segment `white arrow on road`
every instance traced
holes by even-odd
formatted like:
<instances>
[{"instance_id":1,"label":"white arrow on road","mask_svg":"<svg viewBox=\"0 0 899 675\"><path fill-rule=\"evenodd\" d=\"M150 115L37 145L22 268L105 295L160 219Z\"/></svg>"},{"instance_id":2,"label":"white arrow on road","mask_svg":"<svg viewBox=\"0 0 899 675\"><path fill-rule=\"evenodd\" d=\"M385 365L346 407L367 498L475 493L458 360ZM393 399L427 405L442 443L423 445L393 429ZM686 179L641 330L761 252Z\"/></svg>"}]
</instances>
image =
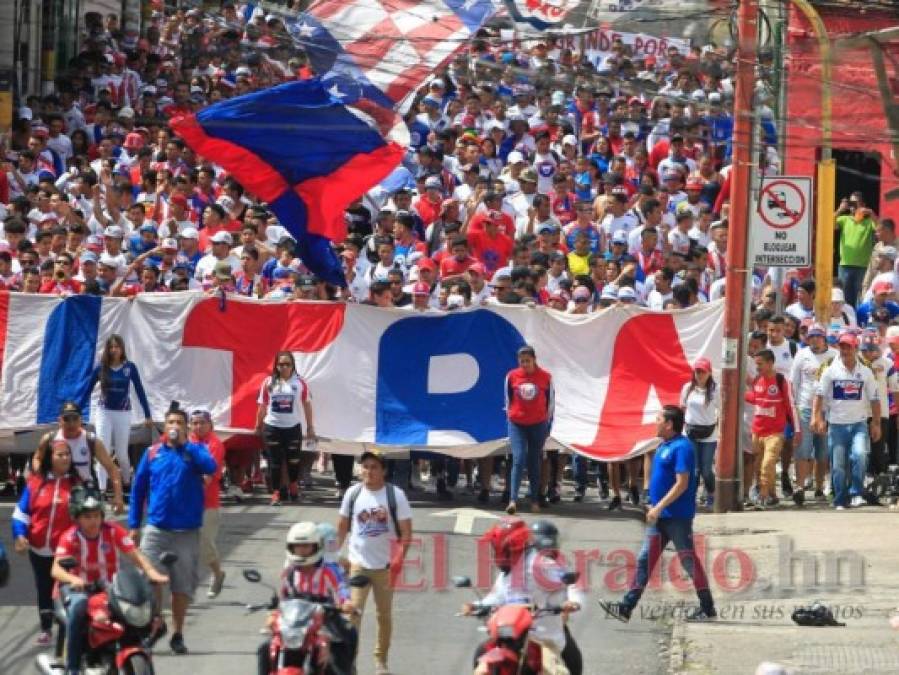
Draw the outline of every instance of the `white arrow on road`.
<instances>
[{"instance_id":1,"label":"white arrow on road","mask_svg":"<svg viewBox=\"0 0 899 675\"><path fill-rule=\"evenodd\" d=\"M430 514L435 517L456 517L453 533L464 534L471 534L475 520L479 518L496 519L500 518L493 513L473 508L458 508Z\"/></svg>"}]
</instances>

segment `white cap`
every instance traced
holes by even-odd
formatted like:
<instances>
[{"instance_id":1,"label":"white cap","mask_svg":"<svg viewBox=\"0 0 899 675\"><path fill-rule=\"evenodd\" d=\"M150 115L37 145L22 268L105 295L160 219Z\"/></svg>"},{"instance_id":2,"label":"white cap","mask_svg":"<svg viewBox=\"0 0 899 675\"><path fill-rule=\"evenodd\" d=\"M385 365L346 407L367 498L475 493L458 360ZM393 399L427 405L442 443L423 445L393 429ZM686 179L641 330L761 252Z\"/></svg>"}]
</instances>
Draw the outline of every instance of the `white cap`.
<instances>
[{"instance_id":1,"label":"white cap","mask_svg":"<svg viewBox=\"0 0 899 675\"><path fill-rule=\"evenodd\" d=\"M30 107L23 106L18 109L18 115L20 119L29 120L33 120L33 112Z\"/></svg>"},{"instance_id":2,"label":"white cap","mask_svg":"<svg viewBox=\"0 0 899 675\"><path fill-rule=\"evenodd\" d=\"M103 236L107 238L118 238L120 239L124 237L124 233L122 228L117 225L110 225L105 228L103 232Z\"/></svg>"},{"instance_id":3,"label":"white cap","mask_svg":"<svg viewBox=\"0 0 899 675\"><path fill-rule=\"evenodd\" d=\"M188 239L199 240L199 234L196 228L192 227L186 227L180 232L178 236L183 239Z\"/></svg>"},{"instance_id":4,"label":"white cap","mask_svg":"<svg viewBox=\"0 0 899 675\"><path fill-rule=\"evenodd\" d=\"M109 267L118 270L120 266L119 261L116 257L111 256L105 253L99 257L99 265Z\"/></svg>"},{"instance_id":5,"label":"white cap","mask_svg":"<svg viewBox=\"0 0 899 675\"><path fill-rule=\"evenodd\" d=\"M162 249L173 250L178 250L178 245L176 240L172 238L167 238L162 240L161 247Z\"/></svg>"},{"instance_id":6,"label":"white cap","mask_svg":"<svg viewBox=\"0 0 899 675\"><path fill-rule=\"evenodd\" d=\"M565 98L565 92L558 90L552 93L551 100L551 105L560 105L564 104Z\"/></svg>"},{"instance_id":7,"label":"white cap","mask_svg":"<svg viewBox=\"0 0 899 675\"><path fill-rule=\"evenodd\" d=\"M526 161L523 155L520 151L511 151L508 155L507 161L509 165L510 165Z\"/></svg>"},{"instance_id":8,"label":"white cap","mask_svg":"<svg viewBox=\"0 0 899 675\"><path fill-rule=\"evenodd\" d=\"M425 189L442 189L442 184L440 178L436 176L429 176L425 181Z\"/></svg>"},{"instance_id":9,"label":"white cap","mask_svg":"<svg viewBox=\"0 0 899 675\"><path fill-rule=\"evenodd\" d=\"M577 139L574 135L570 134L563 137L562 141L562 145L568 145L577 146Z\"/></svg>"},{"instance_id":10,"label":"white cap","mask_svg":"<svg viewBox=\"0 0 899 675\"><path fill-rule=\"evenodd\" d=\"M135 112L131 107L125 106L120 109L118 113L118 117L133 118L135 117Z\"/></svg>"},{"instance_id":11,"label":"white cap","mask_svg":"<svg viewBox=\"0 0 899 675\"><path fill-rule=\"evenodd\" d=\"M235 75L242 76L248 76L252 74L248 66L239 66L235 71Z\"/></svg>"},{"instance_id":12,"label":"white cap","mask_svg":"<svg viewBox=\"0 0 899 675\"><path fill-rule=\"evenodd\" d=\"M619 289L618 294L618 300L636 300L637 296L635 291L632 287L628 286L624 286Z\"/></svg>"},{"instance_id":13,"label":"white cap","mask_svg":"<svg viewBox=\"0 0 899 675\"><path fill-rule=\"evenodd\" d=\"M498 129L505 132L505 127L501 121L495 120L490 120L486 125L486 130L489 132L495 129Z\"/></svg>"},{"instance_id":14,"label":"white cap","mask_svg":"<svg viewBox=\"0 0 899 675\"><path fill-rule=\"evenodd\" d=\"M233 239L230 233L224 230L220 230L213 235L209 240L213 243L226 243L230 245L233 243Z\"/></svg>"},{"instance_id":15,"label":"white cap","mask_svg":"<svg viewBox=\"0 0 899 675\"><path fill-rule=\"evenodd\" d=\"M831 302L836 302L845 303L845 296L843 290L839 288L832 288L831 297Z\"/></svg>"}]
</instances>

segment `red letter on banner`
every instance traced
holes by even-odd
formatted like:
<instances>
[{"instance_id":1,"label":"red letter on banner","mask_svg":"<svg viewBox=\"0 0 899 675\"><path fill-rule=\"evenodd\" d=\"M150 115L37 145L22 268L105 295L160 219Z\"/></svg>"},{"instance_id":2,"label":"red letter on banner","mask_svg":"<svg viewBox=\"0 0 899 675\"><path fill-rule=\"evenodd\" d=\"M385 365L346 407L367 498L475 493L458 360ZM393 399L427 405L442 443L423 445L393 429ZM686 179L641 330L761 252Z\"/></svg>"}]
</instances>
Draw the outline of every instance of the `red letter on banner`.
<instances>
[{"instance_id":1,"label":"red letter on banner","mask_svg":"<svg viewBox=\"0 0 899 675\"><path fill-rule=\"evenodd\" d=\"M617 459L626 456L637 443L653 438L656 433L655 424L643 422L644 411L651 389L654 388L661 405L678 404L681 388L691 377L691 369L686 360L672 315L653 314L637 316L624 323L615 339L607 394L601 412L596 436L590 445L573 445L577 449L600 460Z\"/></svg>"},{"instance_id":2,"label":"red letter on banner","mask_svg":"<svg viewBox=\"0 0 899 675\"><path fill-rule=\"evenodd\" d=\"M336 339L343 326L345 305L297 303L272 305L237 301L227 302L224 311L220 310L220 300L211 298L198 303L191 312L184 326L183 346L218 349L232 352L231 426L253 429L257 409L256 400L263 380L271 371L274 355L281 350L305 353L312 353L322 350Z\"/></svg>"}]
</instances>

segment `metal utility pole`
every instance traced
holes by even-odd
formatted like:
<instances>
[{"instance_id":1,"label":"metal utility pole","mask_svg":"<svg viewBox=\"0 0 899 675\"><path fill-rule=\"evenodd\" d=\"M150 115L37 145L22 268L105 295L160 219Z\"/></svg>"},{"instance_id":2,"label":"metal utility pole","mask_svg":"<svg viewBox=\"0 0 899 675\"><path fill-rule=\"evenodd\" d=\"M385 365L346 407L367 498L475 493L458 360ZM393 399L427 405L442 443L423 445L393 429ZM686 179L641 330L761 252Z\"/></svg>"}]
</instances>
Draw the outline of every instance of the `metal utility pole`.
<instances>
[{"instance_id":1,"label":"metal utility pole","mask_svg":"<svg viewBox=\"0 0 899 675\"><path fill-rule=\"evenodd\" d=\"M746 291L750 270L747 264L751 182L756 160L752 150L752 138L755 121L753 110L754 81L757 56L757 4L755 0L740 0L738 12L738 43L735 89L731 204L728 234L722 382L722 402L721 439L716 465L715 512L720 513L738 509L741 504L741 487L738 475L742 434L741 429L740 402L744 388L739 374L746 334L745 315Z\"/></svg>"}]
</instances>

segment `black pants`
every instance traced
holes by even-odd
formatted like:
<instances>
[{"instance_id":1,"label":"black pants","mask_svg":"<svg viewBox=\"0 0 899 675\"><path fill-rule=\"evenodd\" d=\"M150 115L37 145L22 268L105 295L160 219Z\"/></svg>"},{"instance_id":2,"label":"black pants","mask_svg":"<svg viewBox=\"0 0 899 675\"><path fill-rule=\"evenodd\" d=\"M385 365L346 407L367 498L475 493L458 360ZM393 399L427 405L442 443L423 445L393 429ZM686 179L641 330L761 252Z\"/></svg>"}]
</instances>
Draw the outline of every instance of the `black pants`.
<instances>
[{"instance_id":1,"label":"black pants","mask_svg":"<svg viewBox=\"0 0 899 675\"><path fill-rule=\"evenodd\" d=\"M899 428L897 428L897 419L899 415L889 415L887 439L887 461L889 465L897 464L897 450L899 450Z\"/></svg>"},{"instance_id":2,"label":"black pants","mask_svg":"<svg viewBox=\"0 0 899 675\"><path fill-rule=\"evenodd\" d=\"M302 432L302 424L291 427L276 427L265 424L263 434L267 456L270 485L272 492L283 489L281 482L281 468L286 462L288 479L291 484L297 482L299 477L301 446L303 437Z\"/></svg>"},{"instance_id":3,"label":"black pants","mask_svg":"<svg viewBox=\"0 0 899 675\"><path fill-rule=\"evenodd\" d=\"M29 557L35 580L38 598L38 606L41 630L49 633L52 627L54 614L52 592L54 583L51 574L53 556L41 556L29 550Z\"/></svg>"},{"instance_id":4,"label":"black pants","mask_svg":"<svg viewBox=\"0 0 899 675\"><path fill-rule=\"evenodd\" d=\"M887 471L889 461L887 449L887 439L889 420L881 417L880 423L881 427L881 435L878 441L871 441L870 459L868 465L868 473L873 476L876 476Z\"/></svg>"},{"instance_id":5,"label":"black pants","mask_svg":"<svg viewBox=\"0 0 899 675\"><path fill-rule=\"evenodd\" d=\"M331 457L336 479L341 490L347 490L352 482L353 476L353 471L354 457L351 455L332 454Z\"/></svg>"},{"instance_id":6,"label":"black pants","mask_svg":"<svg viewBox=\"0 0 899 675\"><path fill-rule=\"evenodd\" d=\"M583 669L583 662L581 652L566 624L564 627L565 640L566 640L564 648L561 653L561 657L569 671L570 675L582 675Z\"/></svg>"}]
</instances>

